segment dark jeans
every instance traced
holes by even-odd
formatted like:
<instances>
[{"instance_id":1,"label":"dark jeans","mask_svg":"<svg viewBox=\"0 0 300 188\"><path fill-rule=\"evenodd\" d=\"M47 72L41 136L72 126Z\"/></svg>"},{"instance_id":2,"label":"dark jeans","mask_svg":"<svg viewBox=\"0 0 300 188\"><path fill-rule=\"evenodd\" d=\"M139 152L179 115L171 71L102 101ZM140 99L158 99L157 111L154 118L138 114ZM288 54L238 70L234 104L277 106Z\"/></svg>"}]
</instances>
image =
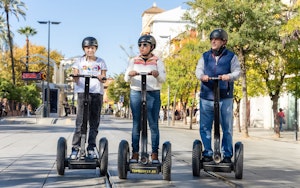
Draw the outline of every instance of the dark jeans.
<instances>
[{"instance_id":1,"label":"dark jeans","mask_svg":"<svg viewBox=\"0 0 300 188\"><path fill-rule=\"evenodd\" d=\"M96 145L96 138L98 133L98 129L100 121L100 114L103 101L103 95L99 94L89 94L89 98L88 102L89 106L89 113L86 115L89 126L88 141L88 145L87 150L93 150ZM81 128L83 125L83 121L84 113L83 115L84 107L84 94L82 93L78 93L78 97L77 104L78 108L76 120L76 125L72 143L73 147L78 149L80 147L81 137Z\"/></svg>"}]
</instances>

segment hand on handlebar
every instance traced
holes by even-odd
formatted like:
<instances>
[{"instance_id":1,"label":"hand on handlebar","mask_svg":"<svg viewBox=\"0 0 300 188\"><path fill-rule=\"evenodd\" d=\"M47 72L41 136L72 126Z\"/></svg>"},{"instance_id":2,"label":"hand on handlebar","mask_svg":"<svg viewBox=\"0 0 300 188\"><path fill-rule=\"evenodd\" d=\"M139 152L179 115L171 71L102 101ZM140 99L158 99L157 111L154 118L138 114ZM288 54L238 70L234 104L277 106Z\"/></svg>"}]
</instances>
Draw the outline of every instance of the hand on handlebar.
<instances>
[{"instance_id":1,"label":"hand on handlebar","mask_svg":"<svg viewBox=\"0 0 300 188\"><path fill-rule=\"evenodd\" d=\"M131 71L127 74L131 77L135 77L134 76L138 75L138 72L133 70Z\"/></svg>"},{"instance_id":2,"label":"hand on handlebar","mask_svg":"<svg viewBox=\"0 0 300 188\"><path fill-rule=\"evenodd\" d=\"M204 75L201 77L201 81L206 82L208 82L210 80L216 80L229 81L230 80L230 76L225 74L224 75L220 75L216 77L209 77L208 75Z\"/></svg>"},{"instance_id":3,"label":"hand on handlebar","mask_svg":"<svg viewBox=\"0 0 300 188\"><path fill-rule=\"evenodd\" d=\"M151 72L151 76L152 74L154 78L155 76L155 78L159 76L159 72L156 70L152 70Z\"/></svg>"},{"instance_id":4,"label":"hand on handlebar","mask_svg":"<svg viewBox=\"0 0 300 188\"><path fill-rule=\"evenodd\" d=\"M223 81L229 81L230 80L230 76L226 74L224 75L220 75L219 78Z\"/></svg>"},{"instance_id":5,"label":"hand on handlebar","mask_svg":"<svg viewBox=\"0 0 300 188\"><path fill-rule=\"evenodd\" d=\"M97 77L100 82L104 83L107 79L106 77L102 75L98 75Z\"/></svg>"}]
</instances>

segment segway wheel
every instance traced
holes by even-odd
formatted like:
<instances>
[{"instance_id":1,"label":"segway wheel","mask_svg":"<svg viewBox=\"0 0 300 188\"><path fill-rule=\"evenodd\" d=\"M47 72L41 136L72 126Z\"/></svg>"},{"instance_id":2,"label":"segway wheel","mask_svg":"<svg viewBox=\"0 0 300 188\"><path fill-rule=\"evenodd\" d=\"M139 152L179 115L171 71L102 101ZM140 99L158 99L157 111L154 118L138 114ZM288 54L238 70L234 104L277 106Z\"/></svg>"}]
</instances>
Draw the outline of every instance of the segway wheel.
<instances>
[{"instance_id":1,"label":"segway wheel","mask_svg":"<svg viewBox=\"0 0 300 188\"><path fill-rule=\"evenodd\" d=\"M234 164L235 178L238 179L242 179L243 177L243 163L244 153L243 144L241 142L237 142L235 145L235 149Z\"/></svg>"},{"instance_id":2,"label":"segway wheel","mask_svg":"<svg viewBox=\"0 0 300 188\"><path fill-rule=\"evenodd\" d=\"M119 145L118 152L118 170L119 178L122 179L127 179L127 173L129 166L129 146L127 141L126 140L122 140Z\"/></svg>"},{"instance_id":3,"label":"segway wheel","mask_svg":"<svg viewBox=\"0 0 300 188\"><path fill-rule=\"evenodd\" d=\"M67 149L66 139L63 137L61 137L58 139L57 148L56 164L57 166L57 173L60 175L64 175L65 171L65 161L66 157Z\"/></svg>"},{"instance_id":4,"label":"segway wheel","mask_svg":"<svg viewBox=\"0 0 300 188\"><path fill-rule=\"evenodd\" d=\"M195 176L199 177L200 175L201 166L202 150L202 142L198 139L193 142L192 159L192 164L193 176Z\"/></svg>"},{"instance_id":5,"label":"segway wheel","mask_svg":"<svg viewBox=\"0 0 300 188\"><path fill-rule=\"evenodd\" d=\"M171 181L171 167L172 163L171 154L171 144L170 142L166 142L163 144L162 151L162 170L163 180Z\"/></svg>"},{"instance_id":6,"label":"segway wheel","mask_svg":"<svg viewBox=\"0 0 300 188\"><path fill-rule=\"evenodd\" d=\"M99 141L99 157L100 171L100 175L105 176L107 174L108 162L108 142L106 138L101 138Z\"/></svg>"}]
</instances>

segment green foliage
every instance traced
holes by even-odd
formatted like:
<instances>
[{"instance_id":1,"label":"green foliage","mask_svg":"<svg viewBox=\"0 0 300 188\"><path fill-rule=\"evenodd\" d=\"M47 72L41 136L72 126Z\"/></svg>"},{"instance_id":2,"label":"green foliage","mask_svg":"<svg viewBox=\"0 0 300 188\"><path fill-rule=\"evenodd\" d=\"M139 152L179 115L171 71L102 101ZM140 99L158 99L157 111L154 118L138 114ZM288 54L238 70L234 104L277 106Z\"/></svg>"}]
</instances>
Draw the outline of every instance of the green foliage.
<instances>
[{"instance_id":1,"label":"green foliage","mask_svg":"<svg viewBox=\"0 0 300 188\"><path fill-rule=\"evenodd\" d=\"M114 81L111 82L108 87L107 91L108 97L109 99L114 101L114 103L115 103L119 102L120 98L120 96L123 96L124 98L123 106L128 106L129 104L130 84L127 82L125 82L124 77L124 73L120 73L122 74L116 75L114 77Z\"/></svg>"},{"instance_id":2,"label":"green foliage","mask_svg":"<svg viewBox=\"0 0 300 188\"><path fill-rule=\"evenodd\" d=\"M193 95L199 88L199 82L195 75L195 69L201 54L204 50L205 43L200 42L196 39L190 39L186 37L181 40L186 40L182 45L179 51L175 52L169 57L164 60L165 65L167 73L167 80L164 85L170 85L170 98L173 98L176 94L176 98L181 100L182 103L189 104L190 99L196 97Z\"/></svg>"},{"instance_id":3,"label":"green foliage","mask_svg":"<svg viewBox=\"0 0 300 188\"><path fill-rule=\"evenodd\" d=\"M34 110L36 108L42 103L42 101L40 97L40 92L35 84L30 84L32 85L27 85L20 87L21 92L21 102L26 102L24 103L31 104Z\"/></svg>"},{"instance_id":4,"label":"green foliage","mask_svg":"<svg viewBox=\"0 0 300 188\"><path fill-rule=\"evenodd\" d=\"M2 78L0 78L0 98L7 98L9 101L22 102L29 104L30 104L35 108L39 106L41 104L40 93L35 85L35 84L28 85L19 87L14 86L9 80Z\"/></svg>"},{"instance_id":5,"label":"green foliage","mask_svg":"<svg viewBox=\"0 0 300 188\"><path fill-rule=\"evenodd\" d=\"M37 32L35 29L28 26L27 26L23 28L20 28L18 31L18 33L19 33L26 36L27 40L29 36L32 36L38 33Z\"/></svg>"}]
</instances>

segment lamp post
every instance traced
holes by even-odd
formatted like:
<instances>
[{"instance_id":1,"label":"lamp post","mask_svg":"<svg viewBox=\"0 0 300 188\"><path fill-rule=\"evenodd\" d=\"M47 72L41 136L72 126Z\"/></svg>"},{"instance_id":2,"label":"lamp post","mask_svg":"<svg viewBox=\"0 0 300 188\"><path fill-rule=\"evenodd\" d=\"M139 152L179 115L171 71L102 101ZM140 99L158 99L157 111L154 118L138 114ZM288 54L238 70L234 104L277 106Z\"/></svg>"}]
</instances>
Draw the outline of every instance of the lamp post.
<instances>
[{"instance_id":1,"label":"lamp post","mask_svg":"<svg viewBox=\"0 0 300 188\"><path fill-rule=\"evenodd\" d=\"M169 113L170 109L169 110L170 102L170 85L168 82L168 94L167 109L167 125L170 126L170 111ZM169 36L159 36L162 38L167 38L168 40L168 52L167 56L168 56L170 55L171 35L167 35Z\"/></svg>"},{"instance_id":2,"label":"lamp post","mask_svg":"<svg viewBox=\"0 0 300 188\"><path fill-rule=\"evenodd\" d=\"M52 24L56 24L56 25L60 24L60 22L46 21L38 21L38 23L43 24L48 24L48 54L47 71L47 97L46 110L46 114L44 114L44 117L50 117L50 88L49 84L50 80L50 25ZM45 109L45 106L44 107Z\"/></svg>"}]
</instances>

